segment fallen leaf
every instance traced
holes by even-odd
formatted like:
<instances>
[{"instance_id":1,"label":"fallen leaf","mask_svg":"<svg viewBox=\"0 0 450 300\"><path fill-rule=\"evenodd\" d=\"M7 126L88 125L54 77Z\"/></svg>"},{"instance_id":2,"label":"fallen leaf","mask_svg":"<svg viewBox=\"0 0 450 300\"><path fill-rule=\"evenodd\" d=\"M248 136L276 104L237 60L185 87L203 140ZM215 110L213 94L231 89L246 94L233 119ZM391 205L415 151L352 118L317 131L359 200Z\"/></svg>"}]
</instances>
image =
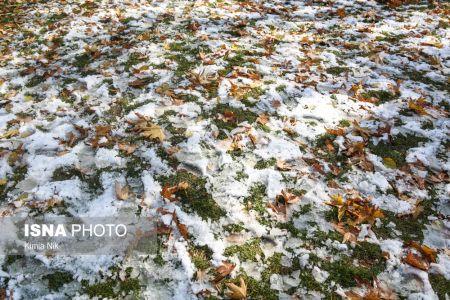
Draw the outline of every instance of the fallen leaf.
<instances>
[{"instance_id":1,"label":"fallen leaf","mask_svg":"<svg viewBox=\"0 0 450 300\"><path fill-rule=\"evenodd\" d=\"M268 114L262 113L264 114L260 114L256 120L259 123L263 125L267 124L270 120L270 118Z\"/></svg>"},{"instance_id":2,"label":"fallen leaf","mask_svg":"<svg viewBox=\"0 0 450 300\"><path fill-rule=\"evenodd\" d=\"M136 149L137 147L137 145L133 145L128 143L118 143L118 146L119 150L124 152L128 155L132 154Z\"/></svg>"},{"instance_id":3,"label":"fallen leaf","mask_svg":"<svg viewBox=\"0 0 450 300\"><path fill-rule=\"evenodd\" d=\"M19 135L19 130L17 129L12 129L10 130L9 130L2 135L1 138L8 138L6 139Z\"/></svg>"},{"instance_id":4,"label":"fallen leaf","mask_svg":"<svg viewBox=\"0 0 450 300\"><path fill-rule=\"evenodd\" d=\"M216 271L217 274L213 281L214 281L215 284L219 283L221 281L233 271L235 267L235 265L231 263L224 261L223 260L223 264L221 266L217 267L215 271Z\"/></svg>"},{"instance_id":5,"label":"fallen leaf","mask_svg":"<svg viewBox=\"0 0 450 300\"><path fill-rule=\"evenodd\" d=\"M115 187L116 197L120 200L127 200L129 197L129 187L126 185L122 187L120 183L117 180L115 183Z\"/></svg>"},{"instance_id":6,"label":"fallen leaf","mask_svg":"<svg viewBox=\"0 0 450 300\"><path fill-rule=\"evenodd\" d=\"M245 282L243 278L241 276L240 278L240 286L238 286L232 283L226 283L226 285L230 290L231 291L226 294L232 299L237 300L243 299L247 297L247 287Z\"/></svg>"},{"instance_id":7,"label":"fallen leaf","mask_svg":"<svg viewBox=\"0 0 450 300\"><path fill-rule=\"evenodd\" d=\"M298 196L292 193L287 192L283 190L282 190L280 195L277 196L277 199L281 199L284 200L285 203L290 204L298 202L300 199Z\"/></svg>"},{"instance_id":8,"label":"fallen leaf","mask_svg":"<svg viewBox=\"0 0 450 300\"><path fill-rule=\"evenodd\" d=\"M406 257L403 257L403 261L408 264L414 267L425 271L428 270L429 267L427 263L419 256L410 252L409 252Z\"/></svg>"},{"instance_id":9,"label":"fallen leaf","mask_svg":"<svg viewBox=\"0 0 450 300\"><path fill-rule=\"evenodd\" d=\"M339 128L335 129L325 128L326 132L329 134L335 135L338 136L342 136L346 134L344 133L346 133L344 128Z\"/></svg>"},{"instance_id":10,"label":"fallen leaf","mask_svg":"<svg viewBox=\"0 0 450 300\"><path fill-rule=\"evenodd\" d=\"M340 8L336 10L336 15L340 17L341 18L345 18L346 16L346 12L344 8Z\"/></svg>"},{"instance_id":11,"label":"fallen leaf","mask_svg":"<svg viewBox=\"0 0 450 300\"><path fill-rule=\"evenodd\" d=\"M397 167L395 160L389 157L384 157L383 160L384 165L388 167L389 168L394 169L398 168Z\"/></svg>"}]
</instances>

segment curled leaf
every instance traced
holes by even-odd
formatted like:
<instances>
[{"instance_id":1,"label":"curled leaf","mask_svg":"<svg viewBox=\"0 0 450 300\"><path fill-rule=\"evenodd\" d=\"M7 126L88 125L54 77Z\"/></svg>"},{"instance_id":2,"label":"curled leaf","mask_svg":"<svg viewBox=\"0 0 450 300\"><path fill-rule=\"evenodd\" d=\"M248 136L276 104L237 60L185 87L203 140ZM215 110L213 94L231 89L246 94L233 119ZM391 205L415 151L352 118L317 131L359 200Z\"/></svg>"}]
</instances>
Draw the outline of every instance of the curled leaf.
<instances>
[{"instance_id":1,"label":"curled leaf","mask_svg":"<svg viewBox=\"0 0 450 300\"><path fill-rule=\"evenodd\" d=\"M230 290L229 294L228 292L227 294L231 299L238 300L243 299L247 297L247 287L245 282L243 278L241 276L240 278L240 286L238 286L232 283L226 283L226 285Z\"/></svg>"}]
</instances>

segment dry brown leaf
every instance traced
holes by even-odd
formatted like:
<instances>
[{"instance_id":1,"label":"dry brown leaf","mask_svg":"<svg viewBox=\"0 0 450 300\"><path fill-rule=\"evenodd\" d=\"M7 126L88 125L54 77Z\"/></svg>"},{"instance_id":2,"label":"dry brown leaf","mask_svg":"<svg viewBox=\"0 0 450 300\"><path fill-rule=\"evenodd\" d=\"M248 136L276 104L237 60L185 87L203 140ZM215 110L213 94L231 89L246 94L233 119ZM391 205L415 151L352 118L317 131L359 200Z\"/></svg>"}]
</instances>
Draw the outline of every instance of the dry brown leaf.
<instances>
[{"instance_id":1,"label":"dry brown leaf","mask_svg":"<svg viewBox=\"0 0 450 300\"><path fill-rule=\"evenodd\" d=\"M436 254L437 256L436 250L433 249L425 245L422 245L414 241L410 241L410 242L405 245L405 246L413 248L421 252L422 255L426 258L428 262L433 263L437 262L436 261Z\"/></svg>"},{"instance_id":2,"label":"dry brown leaf","mask_svg":"<svg viewBox=\"0 0 450 300\"><path fill-rule=\"evenodd\" d=\"M280 195L277 196L277 199L282 199L285 203L290 204L298 202L300 199L298 196L292 193L287 192L283 190L282 190Z\"/></svg>"},{"instance_id":3,"label":"dry brown leaf","mask_svg":"<svg viewBox=\"0 0 450 300\"><path fill-rule=\"evenodd\" d=\"M346 16L346 12L344 8L340 8L336 10L336 15L340 17L341 18L345 18Z\"/></svg>"},{"instance_id":4,"label":"dry brown leaf","mask_svg":"<svg viewBox=\"0 0 450 300\"><path fill-rule=\"evenodd\" d=\"M403 261L408 264L414 267L425 271L428 270L429 267L427 263L419 256L410 252L409 252L406 257L403 257Z\"/></svg>"},{"instance_id":5,"label":"dry brown leaf","mask_svg":"<svg viewBox=\"0 0 450 300\"><path fill-rule=\"evenodd\" d=\"M235 267L235 265L231 263L224 261L223 260L223 265L220 266L215 269L217 270L215 270L217 274L213 281L214 281L215 284L219 283L221 281L233 271Z\"/></svg>"},{"instance_id":6,"label":"dry brown leaf","mask_svg":"<svg viewBox=\"0 0 450 300\"><path fill-rule=\"evenodd\" d=\"M271 106L274 108L279 108L281 106L281 102L277 100L273 100L271 103Z\"/></svg>"},{"instance_id":7,"label":"dry brown leaf","mask_svg":"<svg viewBox=\"0 0 450 300\"><path fill-rule=\"evenodd\" d=\"M270 120L270 116L267 114L263 113L261 114L260 114L256 120L259 123L263 125L267 124Z\"/></svg>"},{"instance_id":8,"label":"dry brown leaf","mask_svg":"<svg viewBox=\"0 0 450 300\"><path fill-rule=\"evenodd\" d=\"M167 199L172 202L174 202L180 200L172 195L178 190L178 186L169 186L167 185L163 187L160 193L163 198Z\"/></svg>"},{"instance_id":9,"label":"dry brown leaf","mask_svg":"<svg viewBox=\"0 0 450 300\"><path fill-rule=\"evenodd\" d=\"M123 186L117 181L115 183L115 188L116 196L118 200L127 200L129 197L129 188L127 185Z\"/></svg>"},{"instance_id":10,"label":"dry brown leaf","mask_svg":"<svg viewBox=\"0 0 450 300\"><path fill-rule=\"evenodd\" d=\"M325 128L326 132L329 134L335 135L337 136L341 136L345 135L346 132L344 128L339 128L333 129L329 128Z\"/></svg>"},{"instance_id":11,"label":"dry brown leaf","mask_svg":"<svg viewBox=\"0 0 450 300\"><path fill-rule=\"evenodd\" d=\"M234 300L238 300L243 299L247 297L247 287L245 282L243 278L241 276L240 279L240 286L238 286L232 283L226 283L226 286L231 290L227 294L230 298Z\"/></svg>"},{"instance_id":12,"label":"dry brown leaf","mask_svg":"<svg viewBox=\"0 0 450 300\"><path fill-rule=\"evenodd\" d=\"M136 149L137 147L137 145L133 145L128 143L118 143L118 146L119 150L124 152L128 155L132 154Z\"/></svg>"},{"instance_id":13,"label":"dry brown leaf","mask_svg":"<svg viewBox=\"0 0 450 300\"><path fill-rule=\"evenodd\" d=\"M425 109L426 104L425 100L426 99L422 97L416 100L412 100L408 101L408 107L412 110L414 110L417 114L422 115L430 115Z\"/></svg>"}]
</instances>

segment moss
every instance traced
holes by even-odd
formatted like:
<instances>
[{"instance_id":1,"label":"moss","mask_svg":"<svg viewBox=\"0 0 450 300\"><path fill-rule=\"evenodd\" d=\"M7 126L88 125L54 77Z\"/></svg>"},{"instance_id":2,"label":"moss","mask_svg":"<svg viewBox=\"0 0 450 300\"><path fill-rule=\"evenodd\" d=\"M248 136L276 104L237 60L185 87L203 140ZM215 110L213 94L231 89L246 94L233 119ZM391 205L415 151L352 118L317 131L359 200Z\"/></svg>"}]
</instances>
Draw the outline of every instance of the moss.
<instances>
[{"instance_id":1,"label":"moss","mask_svg":"<svg viewBox=\"0 0 450 300\"><path fill-rule=\"evenodd\" d=\"M205 186L207 182L205 178L200 177L184 170L180 170L174 175L168 177L162 176L158 178L162 186L168 185L171 186L175 185L181 182L186 182L191 186L185 190L178 191L174 194L180 198L181 204L188 210L196 213L205 220L209 218L214 221L216 221L221 217L225 215L225 211L217 204L211 195L207 191Z\"/></svg>"},{"instance_id":2,"label":"moss","mask_svg":"<svg viewBox=\"0 0 450 300\"><path fill-rule=\"evenodd\" d=\"M274 158L269 158L271 159L264 160L260 160L255 164L254 168L257 169L264 169L272 167L276 165L276 159Z\"/></svg>"},{"instance_id":3,"label":"moss","mask_svg":"<svg viewBox=\"0 0 450 300\"><path fill-rule=\"evenodd\" d=\"M438 295L439 299L447 299L447 297L450 292L450 281L448 280L443 276L439 274L429 274L429 280L435 293Z\"/></svg>"},{"instance_id":4,"label":"moss","mask_svg":"<svg viewBox=\"0 0 450 300\"><path fill-rule=\"evenodd\" d=\"M224 254L226 256L234 256L236 253L240 260L245 261L257 261L257 256L261 257L263 254L262 250L260 246L260 239L254 239L252 240L247 242L243 245L236 245L230 246L225 249Z\"/></svg>"},{"instance_id":5,"label":"moss","mask_svg":"<svg viewBox=\"0 0 450 300\"><path fill-rule=\"evenodd\" d=\"M212 121L220 130L218 138L223 139L227 137L223 130L230 131L236 128L239 123L246 121L250 124L254 123L257 119L258 115L252 111L240 108L236 108L225 104L219 104L209 113L216 116ZM230 114L233 116L232 120L227 121L223 120L223 114ZM206 118L209 115L205 115Z\"/></svg>"},{"instance_id":6,"label":"moss","mask_svg":"<svg viewBox=\"0 0 450 300\"><path fill-rule=\"evenodd\" d=\"M47 285L50 291L57 291L65 284L69 283L73 281L73 277L71 273L69 272L61 272L59 271L54 273L43 276L43 279L48 281Z\"/></svg>"},{"instance_id":7,"label":"moss","mask_svg":"<svg viewBox=\"0 0 450 300\"><path fill-rule=\"evenodd\" d=\"M368 147L372 153L384 158L385 157L389 157L393 159L398 167L404 166L405 162L407 151L411 148L417 147L421 143L429 141L427 138L409 134L403 135L402 133L392 137L392 143L380 142L376 145L369 143Z\"/></svg>"},{"instance_id":8,"label":"moss","mask_svg":"<svg viewBox=\"0 0 450 300\"><path fill-rule=\"evenodd\" d=\"M331 67L326 69L326 72L333 75L340 75L340 74L345 72L346 73L350 71L350 68L345 67L335 66L336 67Z\"/></svg>"},{"instance_id":9,"label":"moss","mask_svg":"<svg viewBox=\"0 0 450 300\"><path fill-rule=\"evenodd\" d=\"M266 189L265 185L261 184L257 184L250 188L250 196L244 199L244 202L248 210L254 210L260 214L262 214L266 211L267 203L265 199L266 193Z\"/></svg>"}]
</instances>

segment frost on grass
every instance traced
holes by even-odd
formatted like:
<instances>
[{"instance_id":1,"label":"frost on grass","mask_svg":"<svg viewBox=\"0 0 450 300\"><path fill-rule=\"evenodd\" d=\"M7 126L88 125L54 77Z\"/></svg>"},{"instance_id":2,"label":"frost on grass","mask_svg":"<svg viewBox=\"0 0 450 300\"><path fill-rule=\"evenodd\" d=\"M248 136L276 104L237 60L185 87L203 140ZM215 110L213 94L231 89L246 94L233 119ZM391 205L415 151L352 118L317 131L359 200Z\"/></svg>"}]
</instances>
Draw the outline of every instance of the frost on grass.
<instances>
[{"instance_id":1,"label":"frost on grass","mask_svg":"<svg viewBox=\"0 0 450 300\"><path fill-rule=\"evenodd\" d=\"M112 298L183 299L298 299L341 298L358 299L447 299L450 288L449 228L449 79L450 57L448 4L422 1L308 1L164 0L160 1L121 1L115 4L96 1L25 1L0 6L0 196L1 214L110 216L127 209L159 221L158 251L143 259L110 257L1 257L0 295L13 295L18 299Z\"/></svg>"}]
</instances>

